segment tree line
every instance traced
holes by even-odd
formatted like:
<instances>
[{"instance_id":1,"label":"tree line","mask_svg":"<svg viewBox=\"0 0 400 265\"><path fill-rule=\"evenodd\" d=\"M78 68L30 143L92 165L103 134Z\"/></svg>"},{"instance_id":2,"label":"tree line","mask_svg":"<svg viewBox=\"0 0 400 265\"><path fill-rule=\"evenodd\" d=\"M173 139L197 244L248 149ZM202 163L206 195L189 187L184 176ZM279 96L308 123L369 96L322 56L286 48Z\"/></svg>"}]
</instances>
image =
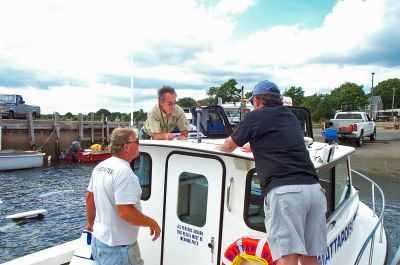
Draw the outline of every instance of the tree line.
<instances>
[{"instance_id":1,"label":"tree line","mask_svg":"<svg viewBox=\"0 0 400 265\"><path fill-rule=\"evenodd\" d=\"M293 106L306 107L310 112L314 122L324 121L332 118L337 110L346 111L351 111L368 109L371 93L365 93L362 85L350 82L345 82L338 87L333 89L330 93L316 93L309 96L304 96L305 92L303 88L294 86L281 90L283 95L291 97L293 102ZM206 90L207 97L201 100L202 106L211 105L216 105L218 101L219 96L224 103L239 102L242 98L242 89L235 79L230 79L220 86L212 87ZM381 97L384 109L391 109L393 104L394 108L400 108L400 79L394 78L379 82L373 89L373 95ZM107 119L113 121L117 120L125 122L130 122L130 113L111 112L105 109L101 109L94 113L94 120L101 120L102 116L107 117ZM177 104L182 107L189 107L196 106L196 100L190 97L178 98ZM141 109L133 113L135 122L140 122L146 120L147 114ZM61 120L78 120L78 116L69 112L61 116ZM91 120L92 112L82 116L85 120ZM245 99L251 98L252 92L248 92L243 95ZM42 119L52 119L52 115L42 115Z\"/></svg>"}]
</instances>

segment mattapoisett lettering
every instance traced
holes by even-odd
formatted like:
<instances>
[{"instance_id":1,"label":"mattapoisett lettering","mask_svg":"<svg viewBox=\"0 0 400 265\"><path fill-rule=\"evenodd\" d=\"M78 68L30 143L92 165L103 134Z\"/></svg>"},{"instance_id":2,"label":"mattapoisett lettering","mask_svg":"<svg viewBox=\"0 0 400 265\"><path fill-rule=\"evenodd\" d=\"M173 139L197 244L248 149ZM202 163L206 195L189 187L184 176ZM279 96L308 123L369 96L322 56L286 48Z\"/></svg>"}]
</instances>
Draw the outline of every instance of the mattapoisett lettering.
<instances>
[{"instance_id":1,"label":"mattapoisett lettering","mask_svg":"<svg viewBox=\"0 0 400 265\"><path fill-rule=\"evenodd\" d=\"M108 168L104 167L99 167L95 170L99 172L104 172L108 174L113 174L113 169Z\"/></svg>"},{"instance_id":2,"label":"mattapoisett lettering","mask_svg":"<svg viewBox=\"0 0 400 265\"><path fill-rule=\"evenodd\" d=\"M357 214L357 212L356 212L351 220L341 232L339 232L336 238L331 242L330 243L327 248L327 253L323 255L318 256L318 258L320 265L324 265L328 264L328 263L338 251L341 247L343 247L345 242L349 239L354 229L354 222L356 218Z\"/></svg>"}]
</instances>

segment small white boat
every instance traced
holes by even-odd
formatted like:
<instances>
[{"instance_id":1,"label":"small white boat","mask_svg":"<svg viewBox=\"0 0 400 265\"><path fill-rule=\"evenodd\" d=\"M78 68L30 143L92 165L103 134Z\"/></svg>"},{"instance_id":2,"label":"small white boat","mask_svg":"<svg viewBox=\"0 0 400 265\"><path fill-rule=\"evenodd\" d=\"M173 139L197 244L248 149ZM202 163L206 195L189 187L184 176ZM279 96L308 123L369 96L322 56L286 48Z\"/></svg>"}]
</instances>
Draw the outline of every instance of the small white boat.
<instances>
[{"instance_id":1,"label":"small white boat","mask_svg":"<svg viewBox=\"0 0 400 265\"><path fill-rule=\"evenodd\" d=\"M46 154L41 152L35 151L28 151L8 150L0 150L0 170L11 170L31 168L37 167L41 167L43 164L43 156Z\"/></svg>"},{"instance_id":2,"label":"small white boat","mask_svg":"<svg viewBox=\"0 0 400 265\"><path fill-rule=\"evenodd\" d=\"M143 260L148 265L190 264L195 265L230 265L235 258L245 253L250 256L263 258L269 265L273 264L265 239L263 202L260 185L256 175L253 154L244 152L239 148L230 154L217 151L216 146L223 143L224 139L203 138L183 141L168 141L140 140L141 158L131 163L142 184L142 208L144 213L154 218L162 227L162 236L156 241L152 241L147 229L141 228L139 234L139 243ZM351 169L351 154L356 150L352 147L313 142L307 137L305 143L326 193L328 208L326 225L328 242L326 254L318 257L320 265L364 264L385 265L388 251L386 233L383 226L384 196L381 189L370 179ZM4 265L57 265L71 262L76 247L80 245L78 239L70 242L4 263ZM366 181L371 188L372 206L370 207L361 201L353 182L357 178ZM306 118L300 119L306 136L312 137L310 119L303 113L297 116ZM380 192L380 200L375 200L375 190ZM380 212L375 211L375 205L379 206ZM203 130L204 135L208 137L207 130ZM251 264L266 264L253 261Z\"/></svg>"},{"instance_id":3,"label":"small white boat","mask_svg":"<svg viewBox=\"0 0 400 265\"><path fill-rule=\"evenodd\" d=\"M45 214L47 211L44 209L37 209L39 210L35 210L19 213L6 216L6 219L9 219L15 221L19 221L25 219L29 219L34 218L39 219L43 219Z\"/></svg>"}]
</instances>

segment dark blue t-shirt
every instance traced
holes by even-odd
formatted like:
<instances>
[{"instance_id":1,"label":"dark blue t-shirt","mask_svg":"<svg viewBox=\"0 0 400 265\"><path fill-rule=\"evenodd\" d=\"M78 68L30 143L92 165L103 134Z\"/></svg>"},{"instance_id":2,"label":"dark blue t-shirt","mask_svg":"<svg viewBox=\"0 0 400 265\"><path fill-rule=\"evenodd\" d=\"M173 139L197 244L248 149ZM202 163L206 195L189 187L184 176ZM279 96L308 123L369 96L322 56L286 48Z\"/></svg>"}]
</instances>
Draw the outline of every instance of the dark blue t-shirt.
<instances>
[{"instance_id":1,"label":"dark blue t-shirt","mask_svg":"<svg viewBox=\"0 0 400 265\"><path fill-rule=\"evenodd\" d=\"M262 196L265 196L272 189L279 186L288 185L314 184L319 183L317 174L304 143L303 133L296 117L287 107L279 105L272 105L247 113L246 117L237 127L234 131L231 136L236 145L241 146L249 142L254 156L256 171L261 182Z\"/></svg>"}]
</instances>

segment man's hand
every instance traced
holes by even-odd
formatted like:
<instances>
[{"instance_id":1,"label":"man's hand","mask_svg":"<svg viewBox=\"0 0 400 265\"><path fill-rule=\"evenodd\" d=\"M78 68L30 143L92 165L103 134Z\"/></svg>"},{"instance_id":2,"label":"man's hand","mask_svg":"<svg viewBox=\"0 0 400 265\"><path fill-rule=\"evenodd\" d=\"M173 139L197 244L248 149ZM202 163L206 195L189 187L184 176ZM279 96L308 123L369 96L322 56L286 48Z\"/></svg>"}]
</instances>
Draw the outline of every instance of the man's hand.
<instances>
[{"instance_id":1,"label":"man's hand","mask_svg":"<svg viewBox=\"0 0 400 265\"><path fill-rule=\"evenodd\" d=\"M87 224L86 229L87 231L91 231L92 233L93 229L93 225L89 224Z\"/></svg>"},{"instance_id":2,"label":"man's hand","mask_svg":"<svg viewBox=\"0 0 400 265\"><path fill-rule=\"evenodd\" d=\"M217 149L221 151L230 153L232 152L238 147L234 142L231 137L228 137L223 144L216 147L216 149Z\"/></svg>"},{"instance_id":3,"label":"man's hand","mask_svg":"<svg viewBox=\"0 0 400 265\"><path fill-rule=\"evenodd\" d=\"M187 140L188 136L188 131L186 130L182 130L184 131L180 131L180 137L179 135L178 140Z\"/></svg>"},{"instance_id":4,"label":"man's hand","mask_svg":"<svg viewBox=\"0 0 400 265\"><path fill-rule=\"evenodd\" d=\"M187 136L182 134L176 139L181 140L187 140Z\"/></svg>"},{"instance_id":5,"label":"man's hand","mask_svg":"<svg viewBox=\"0 0 400 265\"><path fill-rule=\"evenodd\" d=\"M249 152L247 153L252 152L251 148L249 144L247 144L243 146L242 149L243 152Z\"/></svg>"},{"instance_id":6,"label":"man's hand","mask_svg":"<svg viewBox=\"0 0 400 265\"><path fill-rule=\"evenodd\" d=\"M150 230L150 235L154 237L153 238L152 240L154 241L158 239L160 235L161 231L161 229L155 220L153 220L152 224L149 226Z\"/></svg>"}]
</instances>

